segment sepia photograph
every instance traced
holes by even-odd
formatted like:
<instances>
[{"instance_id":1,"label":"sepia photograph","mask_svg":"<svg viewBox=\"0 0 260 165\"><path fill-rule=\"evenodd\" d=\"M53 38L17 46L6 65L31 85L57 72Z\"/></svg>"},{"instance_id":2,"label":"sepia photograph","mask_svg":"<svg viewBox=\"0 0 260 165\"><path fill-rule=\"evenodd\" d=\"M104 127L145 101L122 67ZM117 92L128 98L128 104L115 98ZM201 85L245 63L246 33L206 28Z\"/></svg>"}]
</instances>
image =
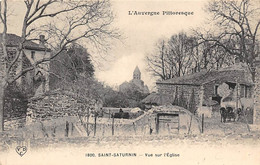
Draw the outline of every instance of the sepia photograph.
<instances>
[{"instance_id":1,"label":"sepia photograph","mask_svg":"<svg viewBox=\"0 0 260 165\"><path fill-rule=\"evenodd\" d=\"M0 0L0 165L56 165L91 164L96 165L141 164L157 165L161 164L178 165L260 165L260 0L87 0Z\"/></svg>"}]
</instances>

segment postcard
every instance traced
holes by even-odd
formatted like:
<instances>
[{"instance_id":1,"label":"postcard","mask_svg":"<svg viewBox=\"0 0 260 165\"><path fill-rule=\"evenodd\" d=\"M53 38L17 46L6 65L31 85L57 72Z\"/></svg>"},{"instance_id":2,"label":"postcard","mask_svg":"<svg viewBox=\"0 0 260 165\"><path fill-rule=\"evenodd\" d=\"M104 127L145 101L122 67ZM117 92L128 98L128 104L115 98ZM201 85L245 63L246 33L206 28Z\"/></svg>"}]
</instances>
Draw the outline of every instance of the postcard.
<instances>
[{"instance_id":1,"label":"postcard","mask_svg":"<svg viewBox=\"0 0 260 165\"><path fill-rule=\"evenodd\" d=\"M32 165L112 164L134 164L215 165L246 164L255 165L260 164L260 22L260 1L253 0L127 0L0 0L0 98L0 165Z\"/></svg>"}]
</instances>

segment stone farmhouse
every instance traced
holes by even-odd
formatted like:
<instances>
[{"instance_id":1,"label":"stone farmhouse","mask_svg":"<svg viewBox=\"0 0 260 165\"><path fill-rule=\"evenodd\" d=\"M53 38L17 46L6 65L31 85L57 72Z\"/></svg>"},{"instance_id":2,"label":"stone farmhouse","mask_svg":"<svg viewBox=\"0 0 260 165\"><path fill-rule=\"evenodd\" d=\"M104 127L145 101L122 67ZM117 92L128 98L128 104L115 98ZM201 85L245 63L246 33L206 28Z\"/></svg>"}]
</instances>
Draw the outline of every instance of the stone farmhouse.
<instances>
[{"instance_id":1,"label":"stone farmhouse","mask_svg":"<svg viewBox=\"0 0 260 165\"><path fill-rule=\"evenodd\" d=\"M38 61L44 58L49 58L51 54L51 50L45 47L45 37L42 35L40 35L39 40L39 44L36 43L31 41L25 41L24 46L22 53L17 61L17 62L13 68L10 76L14 76L17 72L18 73L27 68L32 66ZM41 64L40 64L33 70L28 72L22 76L16 81L18 86L20 86L25 90L29 90L33 96L36 93L43 93L43 92L48 90L49 88L49 62L45 62ZM21 41L21 37L18 36L14 34L7 34L6 38L6 42L8 57L8 61L11 61L15 58L18 46ZM0 35L0 41L2 38L0 33ZM2 51L2 49L0 53L4 53Z\"/></svg>"},{"instance_id":2,"label":"stone farmhouse","mask_svg":"<svg viewBox=\"0 0 260 165\"><path fill-rule=\"evenodd\" d=\"M237 61L234 65L218 70L204 71L166 80L157 82L156 84L159 93L171 95L172 97L176 97L180 98L180 94L188 103L191 97L193 91L195 95L195 102L197 107L204 106L212 106L217 103L219 106L225 106L225 101L232 101L236 102L237 98L240 98L240 100L247 100L244 102L248 102L248 100L252 100L251 103L250 108L254 109L254 121L255 121L260 110L252 107L257 107L256 103L257 101L257 97L259 98L255 91L259 90L256 84L259 83L259 73L256 71L259 71L259 66L256 66L255 83L253 82L252 75L249 70L246 64ZM232 105L238 108L243 105ZM255 101L255 103L252 102Z\"/></svg>"},{"instance_id":3,"label":"stone farmhouse","mask_svg":"<svg viewBox=\"0 0 260 165\"><path fill-rule=\"evenodd\" d=\"M194 90L196 98L196 103L199 104L199 95L202 88L204 92L204 103L202 104L207 104L210 100L214 100L220 103L222 97L218 94L218 88L221 84L226 83L230 89L235 89L236 83L240 83L240 88L239 92L241 97L252 97L252 92L253 82L250 78L248 72L244 70L242 64L240 63L231 67L225 68L221 70L216 70L206 71L206 70L192 74L159 82L156 83L158 88L159 93L164 93L169 94L175 96L179 96L183 92L184 97L188 100L193 90Z\"/></svg>"},{"instance_id":4,"label":"stone farmhouse","mask_svg":"<svg viewBox=\"0 0 260 165\"><path fill-rule=\"evenodd\" d=\"M130 82L126 82L122 83L119 87L119 91L122 92L127 92L127 90L136 90L142 93L149 93L149 89L148 89L147 85L144 85L144 81L142 80L141 79L141 73L138 67L137 65L133 73L133 78Z\"/></svg>"}]
</instances>

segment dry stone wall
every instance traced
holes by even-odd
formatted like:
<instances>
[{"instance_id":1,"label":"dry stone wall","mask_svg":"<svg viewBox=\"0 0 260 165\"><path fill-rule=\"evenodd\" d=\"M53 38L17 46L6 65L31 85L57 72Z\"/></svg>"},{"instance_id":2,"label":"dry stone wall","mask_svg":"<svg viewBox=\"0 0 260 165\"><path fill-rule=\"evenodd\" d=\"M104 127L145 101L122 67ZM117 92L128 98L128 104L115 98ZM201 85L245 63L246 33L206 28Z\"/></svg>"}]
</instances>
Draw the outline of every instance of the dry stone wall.
<instances>
[{"instance_id":1,"label":"dry stone wall","mask_svg":"<svg viewBox=\"0 0 260 165\"><path fill-rule=\"evenodd\" d=\"M63 92L64 93L57 93L49 95L45 95L34 97L28 100L28 107L26 111L20 115L14 117L10 116L5 116L5 130L10 130L19 128L32 123L35 122L40 122L48 120L55 119L66 116L78 116L78 115L82 116L87 115L88 112L92 112L95 110L99 109L95 100L91 99L84 99L84 101L81 100L83 99L78 99L71 93L67 94Z\"/></svg>"},{"instance_id":2,"label":"dry stone wall","mask_svg":"<svg viewBox=\"0 0 260 165\"><path fill-rule=\"evenodd\" d=\"M27 112L26 121L28 125L31 122L37 121L41 121L53 119L65 116L69 116L86 115L90 110L90 112L94 110L95 110L95 100L90 100L92 99L85 100L84 102L74 98L74 97L67 94L62 94L58 93L60 94L54 94L52 95L39 98L34 98L29 101Z\"/></svg>"}]
</instances>

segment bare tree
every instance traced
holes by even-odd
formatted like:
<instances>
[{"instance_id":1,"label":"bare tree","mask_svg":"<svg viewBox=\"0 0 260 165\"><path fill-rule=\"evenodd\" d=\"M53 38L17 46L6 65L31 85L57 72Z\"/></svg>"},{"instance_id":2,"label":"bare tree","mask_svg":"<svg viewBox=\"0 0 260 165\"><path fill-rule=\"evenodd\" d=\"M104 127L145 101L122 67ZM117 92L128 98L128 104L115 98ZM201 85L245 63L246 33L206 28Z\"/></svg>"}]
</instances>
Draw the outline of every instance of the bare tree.
<instances>
[{"instance_id":1,"label":"bare tree","mask_svg":"<svg viewBox=\"0 0 260 165\"><path fill-rule=\"evenodd\" d=\"M167 41L163 40L157 44L157 46L155 52L151 54L146 57L147 60L148 70L153 73L153 75L160 77L161 80L164 80L169 79L175 77L179 77L184 75L188 73L189 70L192 65L192 58L194 51L193 37L189 37L184 33L180 33L176 35L174 35Z\"/></svg>"},{"instance_id":2,"label":"bare tree","mask_svg":"<svg viewBox=\"0 0 260 165\"><path fill-rule=\"evenodd\" d=\"M185 75L190 68L191 64L191 56L193 56L193 47L192 42L193 44L193 40L192 38L187 36L186 34L182 32L176 35L173 35L170 39L168 43L169 47L168 55L169 59L170 66L172 67L171 70L172 73L171 78L175 77L179 77Z\"/></svg>"},{"instance_id":3,"label":"bare tree","mask_svg":"<svg viewBox=\"0 0 260 165\"><path fill-rule=\"evenodd\" d=\"M8 30L8 20L7 16L8 10L7 6L9 2L5 0L0 1L0 15L1 25L3 30L2 34L1 47L2 52L0 56L1 62L0 85L0 131L4 130L3 108L4 106L4 91L8 84L10 84L14 82L27 72L33 70L39 66L39 65L49 61L58 55L70 44L79 40L83 40L94 45L98 49L108 46L108 39L119 37L119 35L115 30L111 28L111 24L113 21L113 14L111 11L109 0L84 1L56 0L23 0L26 8L22 24L21 35L21 39L15 53L14 58L8 61L8 52L6 44L6 38ZM49 45L53 50L50 57L46 57L39 60L34 63L29 67L14 75L11 75L11 72L17 64L17 62L24 49L24 44L29 41L34 41L38 40L38 34L43 34L47 36L47 42L51 44Z\"/></svg>"},{"instance_id":4,"label":"bare tree","mask_svg":"<svg viewBox=\"0 0 260 165\"><path fill-rule=\"evenodd\" d=\"M255 2L248 0L235 1L235 0L230 1L222 0L217 0L209 2L207 6L207 10L212 17L211 21L213 21L215 29L209 32L205 32L197 33L202 42L209 42L213 45L223 48L227 54L241 58L239 60L246 62L250 66L250 70L253 66L254 61L259 52L259 36L258 31L260 24L259 15L260 13L259 2L255 1Z\"/></svg>"},{"instance_id":5,"label":"bare tree","mask_svg":"<svg viewBox=\"0 0 260 165\"><path fill-rule=\"evenodd\" d=\"M192 56L192 62L193 60L192 68L192 72L199 72L202 70L200 69L209 70L214 69L218 70L220 68L228 66L232 64L233 64L232 56L228 56L225 50L221 47L213 43L209 42L201 42L198 38L194 37L193 42L194 40L193 46L194 44L194 51L195 51Z\"/></svg>"},{"instance_id":6,"label":"bare tree","mask_svg":"<svg viewBox=\"0 0 260 165\"><path fill-rule=\"evenodd\" d=\"M167 54L166 56L167 51L166 42L167 41L164 40L160 41L156 44L156 48L154 53L150 55L149 54L146 58L148 69L154 76L159 77L160 77L160 79L164 80L168 79L170 75L169 70L170 69L166 66Z\"/></svg>"}]
</instances>

